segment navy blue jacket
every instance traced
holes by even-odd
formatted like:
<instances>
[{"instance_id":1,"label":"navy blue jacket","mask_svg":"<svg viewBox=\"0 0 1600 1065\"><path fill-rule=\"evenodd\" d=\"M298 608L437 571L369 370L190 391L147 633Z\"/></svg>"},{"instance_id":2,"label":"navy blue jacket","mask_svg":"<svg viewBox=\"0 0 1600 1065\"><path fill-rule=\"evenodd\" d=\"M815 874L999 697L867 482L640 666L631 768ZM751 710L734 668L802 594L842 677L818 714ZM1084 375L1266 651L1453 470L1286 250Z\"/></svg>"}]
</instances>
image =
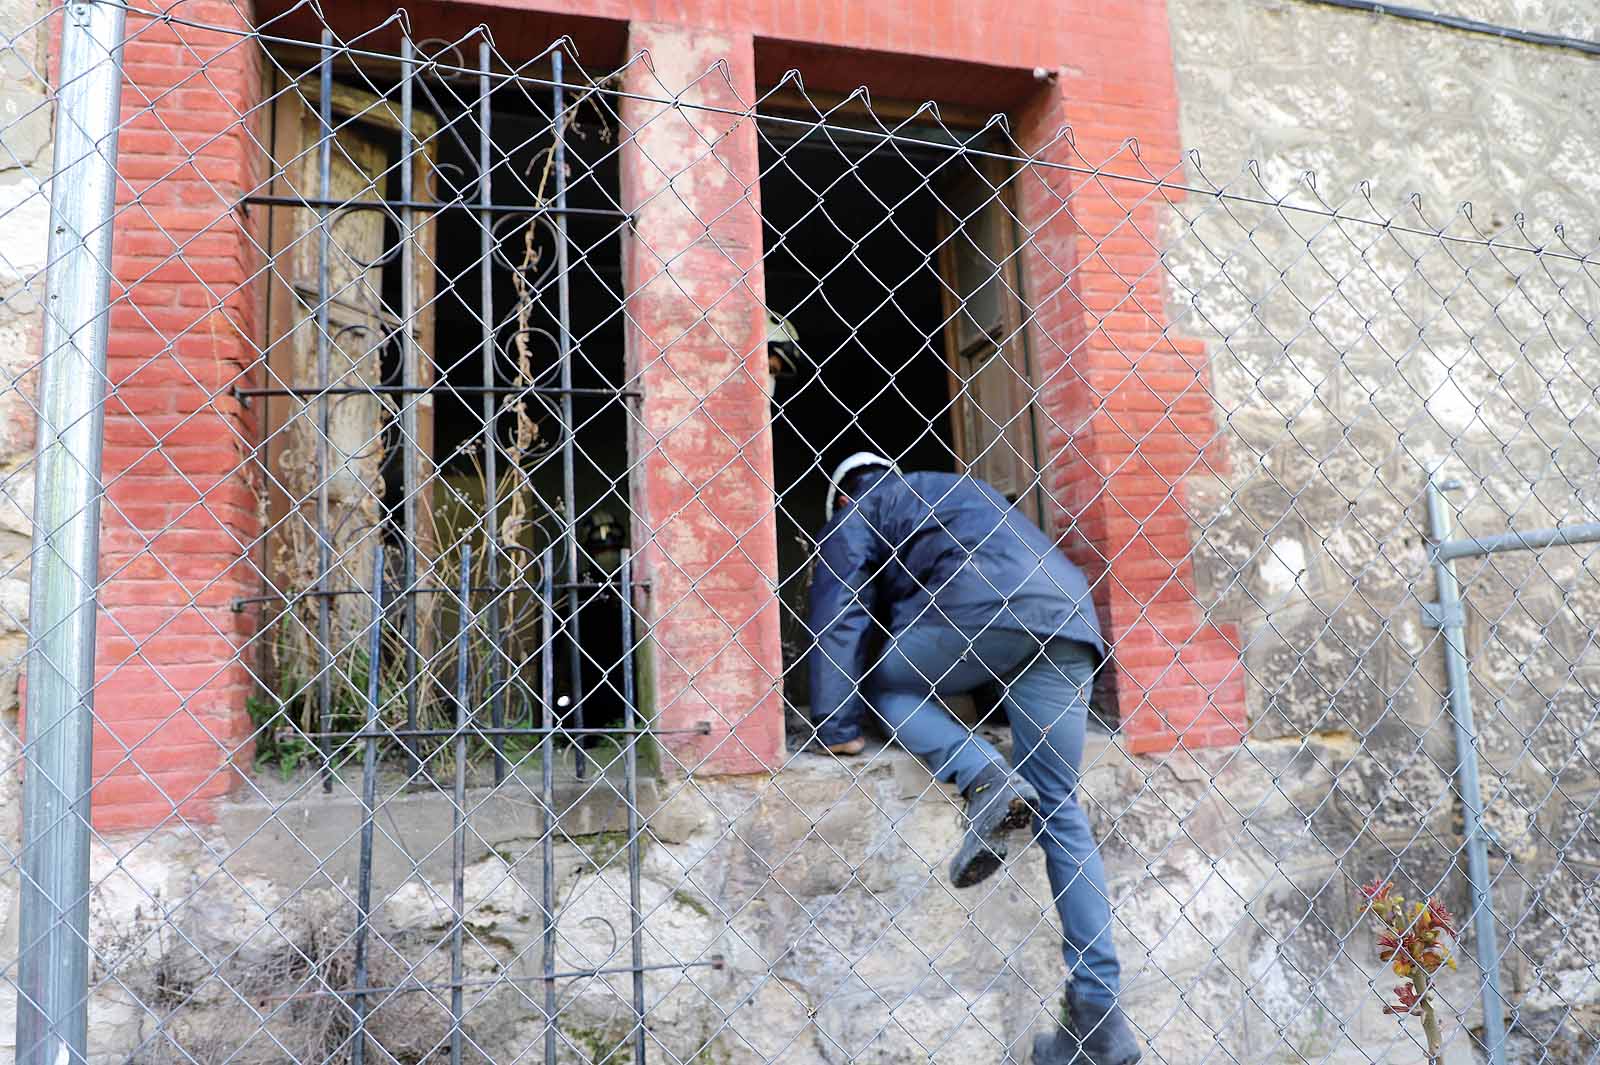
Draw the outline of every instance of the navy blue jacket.
<instances>
[{"instance_id":1,"label":"navy blue jacket","mask_svg":"<svg viewBox=\"0 0 1600 1065\"><path fill-rule=\"evenodd\" d=\"M942 624L969 634L998 629L1064 637L1090 644L1103 656L1105 649L1085 577L1035 524L988 484L973 477L939 473L897 474L878 467L859 480L854 499L835 514L818 535L819 556L810 594L809 626L814 639L809 662L811 715L822 744L846 743L860 733L863 709L861 685L885 641L916 625Z\"/></svg>"}]
</instances>

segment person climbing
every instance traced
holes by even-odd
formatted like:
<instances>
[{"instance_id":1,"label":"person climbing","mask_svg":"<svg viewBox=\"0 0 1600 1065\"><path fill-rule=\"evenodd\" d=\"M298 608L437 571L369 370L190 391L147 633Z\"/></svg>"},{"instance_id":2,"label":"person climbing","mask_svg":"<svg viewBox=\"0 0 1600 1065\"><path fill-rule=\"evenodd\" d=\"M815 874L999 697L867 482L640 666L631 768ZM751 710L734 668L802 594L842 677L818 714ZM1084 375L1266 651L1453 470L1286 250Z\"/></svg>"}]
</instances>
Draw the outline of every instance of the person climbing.
<instances>
[{"instance_id":1,"label":"person climbing","mask_svg":"<svg viewBox=\"0 0 1600 1065\"><path fill-rule=\"evenodd\" d=\"M988 484L969 475L901 471L883 455L859 451L837 464L830 478L809 611L811 716L819 744L839 756L854 756L864 749L863 726L869 711L940 780L954 783L966 798L966 831L948 875L958 889L979 884L1001 867L1016 837L1031 829L1040 842L1062 927L1068 983L1061 1025L1035 1038L1034 1065L1134 1065L1142 1052L1118 1003L1120 979L1102 860L1076 793L1092 682L1106 651L1085 578L1032 521ZM1013 737L1013 766L991 744L957 721L935 697L966 692L997 683Z\"/></svg>"}]
</instances>

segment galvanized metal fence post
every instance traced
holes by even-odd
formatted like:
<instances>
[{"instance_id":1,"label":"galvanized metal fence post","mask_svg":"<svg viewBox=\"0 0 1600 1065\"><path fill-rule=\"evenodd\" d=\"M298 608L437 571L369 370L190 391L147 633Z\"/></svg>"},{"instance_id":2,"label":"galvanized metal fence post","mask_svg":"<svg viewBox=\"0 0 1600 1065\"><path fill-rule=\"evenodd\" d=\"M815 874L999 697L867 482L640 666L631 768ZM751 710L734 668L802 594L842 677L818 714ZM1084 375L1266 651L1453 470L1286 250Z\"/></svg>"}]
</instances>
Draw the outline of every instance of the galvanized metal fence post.
<instances>
[{"instance_id":1,"label":"galvanized metal fence post","mask_svg":"<svg viewBox=\"0 0 1600 1065\"><path fill-rule=\"evenodd\" d=\"M1457 751L1457 789L1463 815L1463 830L1477 961L1483 976L1484 1048L1490 1065L1505 1065L1507 1035L1504 1015L1510 1004L1503 994L1492 880L1486 850L1490 835L1485 827L1478 758L1478 735L1471 694L1470 663L1466 643L1464 606L1454 561L1512 551L1533 551L1556 546L1572 546L1600 542L1600 523L1584 523L1476 537L1455 538L1445 493L1460 488L1459 482L1444 479L1436 468L1427 483L1426 498L1432 564L1437 584L1438 602L1425 605L1424 622L1443 634L1448 694Z\"/></svg>"},{"instance_id":2,"label":"galvanized metal fence post","mask_svg":"<svg viewBox=\"0 0 1600 1065\"><path fill-rule=\"evenodd\" d=\"M24 1065L68 1065L85 1060L87 1036L90 803L96 595L100 525L99 504L117 143L122 77L120 53L126 11L118 3L74 2L64 8L50 195L50 223L36 450L24 776L17 1058Z\"/></svg>"},{"instance_id":3,"label":"galvanized metal fence post","mask_svg":"<svg viewBox=\"0 0 1600 1065\"><path fill-rule=\"evenodd\" d=\"M1456 485L1443 481L1436 469L1427 483L1426 502L1438 596L1433 618L1444 637L1447 689L1457 753L1457 789L1463 816L1463 828L1476 954L1483 984L1481 988L1485 1047L1489 1065L1505 1065L1504 999L1501 986L1500 963L1491 878L1489 874L1478 761L1477 733L1471 697L1462 600L1452 561L1441 550L1451 538L1451 523L1443 493Z\"/></svg>"}]
</instances>

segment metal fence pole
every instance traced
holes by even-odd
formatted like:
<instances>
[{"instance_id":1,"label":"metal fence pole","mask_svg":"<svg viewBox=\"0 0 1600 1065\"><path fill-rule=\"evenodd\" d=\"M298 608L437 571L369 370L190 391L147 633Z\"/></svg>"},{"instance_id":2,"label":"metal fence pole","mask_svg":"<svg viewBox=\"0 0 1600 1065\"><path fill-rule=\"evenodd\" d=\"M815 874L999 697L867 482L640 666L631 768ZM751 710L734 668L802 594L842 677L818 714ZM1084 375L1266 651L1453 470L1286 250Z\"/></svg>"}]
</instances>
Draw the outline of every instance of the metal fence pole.
<instances>
[{"instance_id":1,"label":"metal fence pole","mask_svg":"<svg viewBox=\"0 0 1600 1065\"><path fill-rule=\"evenodd\" d=\"M403 492L401 507L404 602L406 728L418 728L419 644L417 537L421 438L417 410L420 377L417 341L416 270L416 217L414 208L405 205L398 212L401 285L401 380L405 391L400 404ZM400 175L402 203L413 203L414 187L413 165L416 152L412 126L415 119L413 100L415 66L412 40L408 34L402 36Z\"/></svg>"},{"instance_id":2,"label":"metal fence pole","mask_svg":"<svg viewBox=\"0 0 1600 1065\"><path fill-rule=\"evenodd\" d=\"M555 969L556 935L554 852L554 834L560 824L555 812L553 760L555 756L554 734L558 719L554 711L554 643L556 629L554 607L554 549L548 545L542 555L541 578L542 645L540 650L541 758L541 794L542 924L543 928L542 967L544 994L544 1065L556 1065L557 1050Z\"/></svg>"},{"instance_id":3,"label":"metal fence pole","mask_svg":"<svg viewBox=\"0 0 1600 1065\"><path fill-rule=\"evenodd\" d=\"M64 8L55 130L41 379L39 385L29 631L33 638L29 655L24 773L17 1058L21 1065L71 1065L85 1061L87 1037L90 802L100 484L117 143L122 77L120 50L125 19L123 6L79 1Z\"/></svg>"},{"instance_id":4,"label":"metal fence pole","mask_svg":"<svg viewBox=\"0 0 1600 1065\"><path fill-rule=\"evenodd\" d=\"M332 101L334 43L331 30L323 29L321 36L318 112L319 116L317 239L316 369L318 386L316 452L316 521L318 558L316 583L317 603L317 677L324 793L332 793L333 767L331 760L333 722L333 694L331 573L334 553L330 539L331 411L328 389L331 384L330 263L332 250L331 227L333 218L328 206L332 201L331 169L333 136Z\"/></svg>"},{"instance_id":5,"label":"metal fence pole","mask_svg":"<svg viewBox=\"0 0 1600 1065\"><path fill-rule=\"evenodd\" d=\"M1457 787L1462 813L1476 954L1481 974L1485 1048L1490 1065L1505 1065L1504 1007L1492 888L1488 866L1479 775L1477 737L1470 691L1469 665L1465 647L1464 617L1459 585L1452 563L1440 548L1451 539L1451 524L1443 494L1452 485L1441 481L1437 470L1428 480L1426 501L1439 601L1433 611L1444 640L1448 695L1457 749Z\"/></svg>"},{"instance_id":6,"label":"metal fence pole","mask_svg":"<svg viewBox=\"0 0 1600 1065\"><path fill-rule=\"evenodd\" d=\"M368 940L371 921L372 874L378 762L377 739L380 728L384 694L381 687L382 630L384 615L384 546L381 539L374 549L372 590L372 618L369 632L363 750L362 804L356 905L354 1016L351 1056L352 1065L364 1065L368 1036L365 1026L369 1015L367 996L369 973Z\"/></svg>"},{"instance_id":7,"label":"metal fence pole","mask_svg":"<svg viewBox=\"0 0 1600 1065\"><path fill-rule=\"evenodd\" d=\"M634 1018L633 1043L634 1065L646 1065L647 1035L643 950L643 931L644 915L641 893L641 826L638 796L638 747L644 737L636 732L637 723L634 663L633 584L631 551L624 549L621 554L617 592L621 609L621 665L623 684L623 726L628 732L622 739L624 752L627 847L630 900L630 937Z\"/></svg>"},{"instance_id":8,"label":"metal fence pole","mask_svg":"<svg viewBox=\"0 0 1600 1065\"><path fill-rule=\"evenodd\" d=\"M493 201L491 50L488 40L479 41L478 120L479 124L478 161L478 202L480 206L479 313L481 317L481 370L484 393L481 399L484 481L485 485L483 522L485 582L491 592L487 606L488 686L492 729L505 727L505 697L501 680L503 649L501 638L501 593L499 587L499 496L500 492L498 416L501 399L494 392L498 379L498 356L494 310L494 216L490 206ZM504 754L505 735L495 734L494 782L504 781L509 764Z\"/></svg>"},{"instance_id":9,"label":"metal fence pole","mask_svg":"<svg viewBox=\"0 0 1600 1065\"><path fill-rule=\"evenodd\" d=\"M567 198L566 112L563 51L558 47L552 54L553 169L556 249L556 282L558 301L558 351L562 447L565 571L567 609L566 632L568 644L572 727L583 729L585 722L580 609L575 459L574 455L576 426L573 407L572 339L570 321L570 276ZM574 743L575 774L581 779L586 775L587 759L582 739Z\"/></svg>"}]
</instances>

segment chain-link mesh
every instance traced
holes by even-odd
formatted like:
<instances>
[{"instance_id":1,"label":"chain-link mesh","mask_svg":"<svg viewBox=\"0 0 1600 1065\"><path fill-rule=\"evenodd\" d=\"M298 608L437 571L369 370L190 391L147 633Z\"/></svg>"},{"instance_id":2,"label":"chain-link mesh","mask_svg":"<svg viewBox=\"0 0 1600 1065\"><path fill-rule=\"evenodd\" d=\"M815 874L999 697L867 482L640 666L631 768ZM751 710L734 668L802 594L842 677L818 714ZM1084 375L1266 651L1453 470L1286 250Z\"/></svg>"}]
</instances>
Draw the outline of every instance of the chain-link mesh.
<instances>
[{"instance_id":1,"label":"chain-link mesh","mask_svg":"<svg viewBox=\"0 0 1600 1065\"><path fill-rule=\"evenodd\" d=\"M1069 133L809 95L799 75L761 86L739 65L643 51L618 70L587 71L567 47L467 34L417 40L402 16L342 39L300 9L264 27L220 3L204 19L127 13L104 405L86 1001L93 1061L1020 1061L1119 966L1119 1001L1150 1061L1414 1061L1426 1056L1427 1027L1404 1012L1419 989L1438 1017L1441 1054L1587 1061L1597 1044L1595 615L1600 595L1581 523L1596 522L1594 278L1586 253L1467 209L1445 219L1245 172L1220 183L1193 159L1155 171L1132 143L1108 159L1083 159ZM51 41L63 32L60 9L3 28L9 98L0 189L0 761L8 805L18 808L28 730L18 710L45 634L29 624L29 568L52 563L32 514L48 217L64 191L52 178ZM947 873L971 833L961 787L993 748L1044 794L999 871L964 890ZM1385 947L1361 886L1376 880L1455 914L1452 964L1413 956L1414 914ZM865 449L906 471L862 482L822 533L833 464ZM1104 644L1029 610L1042 578L1069 601L1076 573ZM36 1009L18 974L42 931L8 915L0 997ZM6 827L0 886L21 896L31 839ZM975 478L1004 517L974 534L959 507Z\"/></svg>"}]
</instances>

